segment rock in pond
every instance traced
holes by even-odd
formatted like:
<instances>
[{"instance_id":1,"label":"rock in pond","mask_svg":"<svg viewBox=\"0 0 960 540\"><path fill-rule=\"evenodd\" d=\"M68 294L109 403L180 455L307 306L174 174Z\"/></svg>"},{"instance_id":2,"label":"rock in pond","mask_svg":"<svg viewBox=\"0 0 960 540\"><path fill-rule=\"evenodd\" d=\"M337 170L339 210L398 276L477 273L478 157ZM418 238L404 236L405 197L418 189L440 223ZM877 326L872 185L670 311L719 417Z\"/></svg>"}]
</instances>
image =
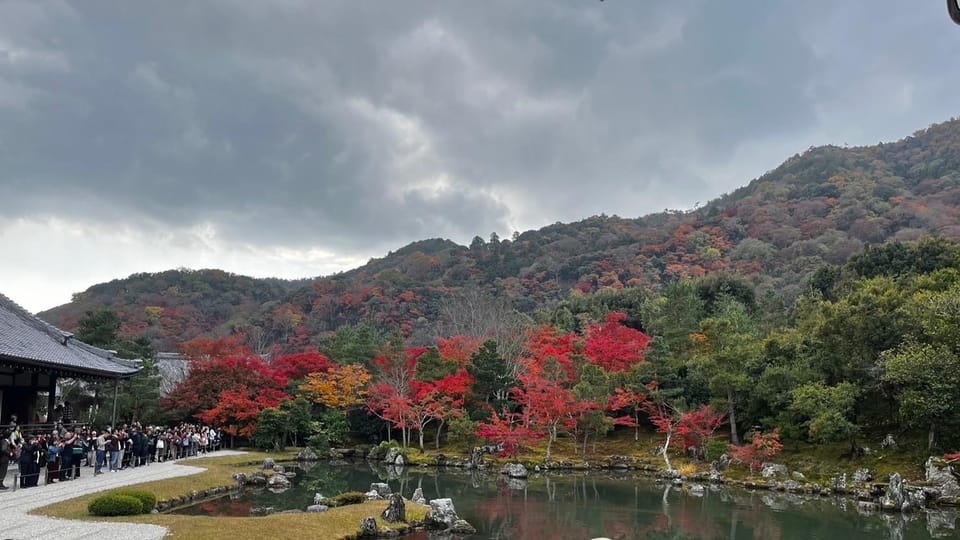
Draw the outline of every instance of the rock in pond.
<instances>
[{"instance_id":1,"label":"rock in pond","mask_svg":"<svg viewBox=\"0 0 960 540\"><path fill-rule=\"evenodd\" d=\"M368 516L363 519L360 524L360 537L377 537L379 533L376 521L374 517Z\"/></svg>"},{"instance_id":2,"label":"rock in pond","mask_svg":"<svg viewBox=\"0 0 960 540\"><path fill-rule=\"evenodd\" d=\"M305 447L297 454L296 459L298 461L317 461L319 458L317 454L309 447Z\"/></svg>"},{"instance_id":3,"label":"rock in pond","mask_svg":"<svg viewBox=\"0 0 960 540\"><path fill-rule=\"evenodd\" d=\"M518 463L506 464L501 471L501 475L502 474L506 475L511 478L528 478L528 472L526 468L521 464Z\"/></svg>"},{"instance_id":4,"label":"rock in pond","mask_svg":"<svg viewBox=\"0 0 960 540\"><path fill-rule=\"evenodd\" d=\"M406 521L405 504L403 497L398 493L394 493L389 498L389 504L382 514L382 516L385 521L393 523Z\"/></svg>"},{"instance_id":5,"label":"rock in pond","mask_svg":"<svg viewBox=\"0 0 960 540\"><path fill-rule=\"evenodd\" d=\"M428 529L435 530L444 530L448 529L460 518L456 512L452 499L448 498L434 499L429 501L430 509L427 514L425 520L425 525Z\"/></svg>"},{"instance_id":6,"label":"rock in pond","mask_svg":"<svg viewBox=\"0 0 960 540\"><path fill-rule=\"evenodd\" d=\"M462 534L469 535L476 534L477 530L470 524L466 521L462 519L456 519L450 528L450 532L456 534Z\"/></svg>"},{"instance_id":7,"label":"rock in pond","mask_svg":"<svg viewBox=\"0 0 960 540\"><path fill-rule=\"evenodd\" d=\"M423 494L422 488L418 487L413 493L411 499L414 503L421 504L426 504L426 500Z\"/></svg>"}]
</instances>

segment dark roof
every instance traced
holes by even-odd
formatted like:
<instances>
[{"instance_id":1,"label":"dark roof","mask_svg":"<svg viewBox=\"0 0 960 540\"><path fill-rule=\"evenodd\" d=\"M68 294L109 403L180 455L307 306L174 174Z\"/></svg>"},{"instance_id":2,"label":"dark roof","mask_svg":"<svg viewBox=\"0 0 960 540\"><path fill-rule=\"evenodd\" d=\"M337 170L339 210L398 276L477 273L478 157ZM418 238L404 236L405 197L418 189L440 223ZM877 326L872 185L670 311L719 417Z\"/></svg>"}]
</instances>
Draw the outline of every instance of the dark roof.
<instances>
[{"instance_id":1,"label":"dark roof","mask_svg":"<svg viewBox=\"0 0 960 540\"><path fill-rule=\"evenodd\" d=\"M71 333L63 331L39 319L4 295L0 293L0 363L17 366L29 366L54 372L61 377L127 378L140 371L139 362L116 358L114 352L98 348L75 339Z\"/></svg>"}]
</instances>

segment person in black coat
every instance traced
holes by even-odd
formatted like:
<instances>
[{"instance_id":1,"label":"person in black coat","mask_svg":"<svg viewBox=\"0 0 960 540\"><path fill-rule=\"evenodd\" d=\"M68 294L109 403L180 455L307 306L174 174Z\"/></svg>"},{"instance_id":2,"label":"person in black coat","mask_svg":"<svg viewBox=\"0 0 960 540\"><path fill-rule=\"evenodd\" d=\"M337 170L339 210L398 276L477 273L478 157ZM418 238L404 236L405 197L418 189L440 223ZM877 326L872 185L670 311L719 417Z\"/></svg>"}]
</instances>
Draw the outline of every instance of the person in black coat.
<instances>
[{"instance_id":1,"label":"person in black coat","mask_svg":"<svg viewBox=\"0 0 960 540\"><path fill-rule=\"evenodd\" d=\"M36 487L38 484L40 469L41 454L36 437L31 437L28 442L21 451L19 460L20 478L20 488ZM43 456L45 461L46 456Z\"/></svg>"}]
</instances>

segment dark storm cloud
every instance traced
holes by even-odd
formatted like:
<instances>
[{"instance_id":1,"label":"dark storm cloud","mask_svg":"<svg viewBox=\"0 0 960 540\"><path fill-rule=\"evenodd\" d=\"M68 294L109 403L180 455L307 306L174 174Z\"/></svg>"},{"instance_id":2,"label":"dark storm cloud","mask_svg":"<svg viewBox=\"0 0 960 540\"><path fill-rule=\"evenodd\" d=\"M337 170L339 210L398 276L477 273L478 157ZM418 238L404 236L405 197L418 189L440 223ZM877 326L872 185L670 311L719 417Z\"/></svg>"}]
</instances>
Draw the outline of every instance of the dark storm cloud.
<instances>
[{"instance_id":1,"label":"dark storm cloud","mask_svg":"<svg viewBox=\"0 0 960 540\"><path fill-rule=\"evenodd\" d=\"M463 2L289 2L6 2L0 5L0 187L8 217L54 216L157 227L212 224L224 238L261 245L320 246L341 252L383 250L416 238L446 236L457 239L606 212L631 216L706 200L737 185L720 185L706 172L715 167L741 174L740 184L786 156L748 155L742 163L730 162L739 149L771 139L797 141L796 152L812 137L855 137L876 131L889 139L950 115L957 76L950 67L960 34L937 8L896 2L714 2L539 1ZM873 6L877 15L864 17L864 6Z\"/></svg>"}]
</instances>

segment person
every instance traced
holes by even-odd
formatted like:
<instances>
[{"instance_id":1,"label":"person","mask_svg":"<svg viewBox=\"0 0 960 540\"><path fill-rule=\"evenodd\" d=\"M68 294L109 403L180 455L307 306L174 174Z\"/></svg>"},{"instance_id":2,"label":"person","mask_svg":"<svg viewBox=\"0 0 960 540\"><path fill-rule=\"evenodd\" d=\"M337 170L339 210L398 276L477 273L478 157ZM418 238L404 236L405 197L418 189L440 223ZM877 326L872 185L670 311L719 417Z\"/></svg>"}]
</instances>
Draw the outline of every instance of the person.
<instances>
[{"instance_id":1,"label":"person","mask_svg":"<svg viewBox=\"0 0 960 540\"><path fill-rule=\"evenodd\" d=\"M0 444L0 490L7 490L8 488L4 483L8 470L10 460L13 456L12 447L9 440L9 429L4 427Z\"/></svg>"},{"instance_id":2,"label":"person","mask_svg":"<svg viewBox=\"0 0 960 540\"><path fill-rule=\"evenodd\" d=\"M73 472L72 476L75 480L80 478L81 468L82 462L86 453L84 446L84 442L78 431L73 431L73 446L72 451L73 455L71 461L73 468Z\"/></svg>"},{"instance_id":3,"label":"person","mask_svg":"<svg viewBox=\"0 0 960 540\"><path fill-rule=\"evenodd\" d=\"M59 454L60 458L59 473L59 481L67 481L72 479L73 467L75 436L72 431L67 431L62 439L62 448Z\"/></svg>"},{"instance_id":4,"label":"person","mask_svg":"<svg viewBox=\"0 0 960 540\"><path fill-rule=\"evenodd\" d=\"M96 462L94 474L95 476L101 474L106 455L107 433L103 432L96 436L94 443L96 455Z\"/></svg>"},{"instance_id":5,"label":"person","mask_svg":"<svg viewBox=\"0 0 960 540\"><path fill-rule=\"evenodd\" d=\"M116 473L120 462L120 441L119 437L115 431L111 429L107 429L110 436L107 442L107 446L106 448L110 455L109 469L111 473Z\"/></svg>"},{"instance_id":6,"label":"person","mask_svg":"<svg viewBox=\"0 0 960 540\"><path fill-rule=\"evenodd\" d=\"M61 443L58 436L54 434L47 449L47 483L53 483L58 481L59 477L59 463L61 447Z\"/></svg>"},{"instance_id":7,"label":"person","mask_svg":"<svg viewBox=\"0 0 960 540\"><path fill-rule=\"evenodd\" d=\"M20 487L25 488L34 487L38 485L40 467L39 466L40 459L37 441L35 438L31 437L28 442L22 449L19 460L20 478Z\"/></svg>"}]
</instances>

